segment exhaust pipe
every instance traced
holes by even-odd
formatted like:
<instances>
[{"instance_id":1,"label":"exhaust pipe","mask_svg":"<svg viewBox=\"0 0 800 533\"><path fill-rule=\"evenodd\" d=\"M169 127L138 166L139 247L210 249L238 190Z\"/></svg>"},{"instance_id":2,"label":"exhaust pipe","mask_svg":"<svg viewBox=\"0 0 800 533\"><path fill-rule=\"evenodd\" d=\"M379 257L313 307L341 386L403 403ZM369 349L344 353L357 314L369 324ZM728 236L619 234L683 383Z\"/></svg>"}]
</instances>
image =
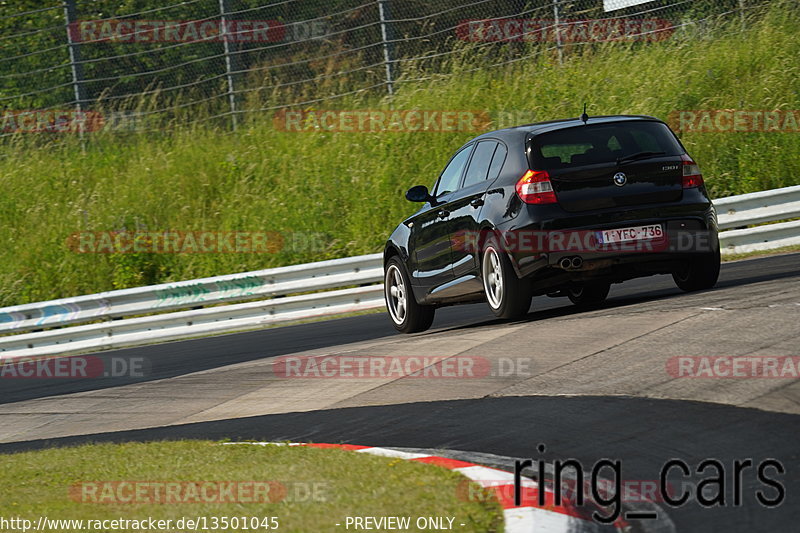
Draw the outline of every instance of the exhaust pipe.
<instances>
[{"instance_id":1,"label":"exhaust pipe","mask_svg":"<svg viewBox=\"0 0 800 533\"><path fill-rule=\"evenodd\" d=\"M570 257L565 257L559 260L558 266L564 270L576 270L581 268L583 264L583 259L579 256L574 256Z\"/></svg>"}]
</instances>

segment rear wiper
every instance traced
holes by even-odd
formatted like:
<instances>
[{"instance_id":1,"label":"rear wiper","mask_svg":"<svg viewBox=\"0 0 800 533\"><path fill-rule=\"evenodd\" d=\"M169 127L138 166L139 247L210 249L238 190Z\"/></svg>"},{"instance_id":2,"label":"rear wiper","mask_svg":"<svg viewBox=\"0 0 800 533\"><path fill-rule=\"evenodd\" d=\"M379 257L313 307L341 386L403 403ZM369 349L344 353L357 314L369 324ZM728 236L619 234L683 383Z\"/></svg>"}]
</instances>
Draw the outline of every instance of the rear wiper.
<instances>
[{"instance_id":1,"label":"rear wiper","mask_svg":"<svg viewBox=\"0 0 800 533\"><path fill-rule=\"evenodd\" d=\"M665 155L665 152L642 151L637 153L631 154L623 157L617 158L617 164L619 165L623 163L662 155Z\"/></svg>"}]
</instances>

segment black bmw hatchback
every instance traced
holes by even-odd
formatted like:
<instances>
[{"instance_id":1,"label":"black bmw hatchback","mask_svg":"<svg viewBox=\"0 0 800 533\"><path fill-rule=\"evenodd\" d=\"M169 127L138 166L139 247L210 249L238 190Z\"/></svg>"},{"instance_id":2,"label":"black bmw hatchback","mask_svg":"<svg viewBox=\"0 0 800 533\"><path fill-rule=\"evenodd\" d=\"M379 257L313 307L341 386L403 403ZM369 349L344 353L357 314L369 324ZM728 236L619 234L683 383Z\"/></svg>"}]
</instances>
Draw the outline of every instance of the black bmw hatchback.
<instances>
[{"instance_id":1,"label":"black bmw hatchback","mask_svg":"<svg viewBox=\"0 0 800 533\"><path fill-rule=\"evenodd\" d=\"M406 199L423 204L420 210L402 222L390 236L384 251L385 295L388 312L396 329L409 334L430 328L437 307L485 300L496 317L511 319L527 314L534 294L569 298L575 305L592 306L605 300L613 283L655 274L671 274L679 288L690 292L714 287L719 274L720 264L717 218L698 166L665 123L650 116L620 116L584 117L546 122L488 132L469 141L452 156L430 191L421 184L406 192Z\"/></svg>"}]
</instances>

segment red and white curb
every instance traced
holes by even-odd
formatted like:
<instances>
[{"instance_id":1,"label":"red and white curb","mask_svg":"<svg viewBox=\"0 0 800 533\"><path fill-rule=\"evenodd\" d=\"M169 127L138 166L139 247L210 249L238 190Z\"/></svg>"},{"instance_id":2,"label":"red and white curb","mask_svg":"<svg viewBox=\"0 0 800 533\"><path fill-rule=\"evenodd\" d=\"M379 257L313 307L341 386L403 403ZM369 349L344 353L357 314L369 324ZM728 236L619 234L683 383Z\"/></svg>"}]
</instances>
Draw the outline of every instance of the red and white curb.
<instances>
[{"instance_id":1,"label":"red and white curb","mask_svg":"<svg viewBox=\"0 0 800 533\"><path fill-rule=\"evenodd\" d=\"M554 503L552 490L545 488L545 504L542 508L531 504L538 502L539 485L535 481L523 478L521 493L523 505L514 506L514 475L509 472L464 461L437 456L382 448L345 444L296 443L261 442L231 442L223 444L237 444L293 446L305 446L319 448L335 448L435 465L458 472L481 486L494 492L497 499L504 511L505 533L564 533L596 530L597 526L586 513L579 510L566 501L557 506Z\"/></svg>"}]
</instances>

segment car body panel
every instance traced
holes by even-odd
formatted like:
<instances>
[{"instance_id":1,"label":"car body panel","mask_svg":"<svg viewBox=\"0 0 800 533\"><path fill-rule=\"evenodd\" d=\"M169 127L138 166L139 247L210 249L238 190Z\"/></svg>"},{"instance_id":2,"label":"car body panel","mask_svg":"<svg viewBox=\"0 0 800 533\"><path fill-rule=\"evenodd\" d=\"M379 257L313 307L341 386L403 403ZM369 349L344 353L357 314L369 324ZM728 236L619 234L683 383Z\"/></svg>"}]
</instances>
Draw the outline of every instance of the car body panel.
<instances>
[{"instance_id":1,"label":"car body panel","mask_svg":"<svg viewBox=\"0 0 800 533\"><path fill-rule=\"evenodd\" d=\"M385 255L399 254L405 260L417 303L440 306L483 299L480 271L480 246L491 234L505 246L508 235L515 232L592 231L659 224L670 236L682 232L706 232L709 237L709 247L718 249L716 214L704 186L685 190L681 185L683 157L686 151L675 136L681 154L668 153L631 161L612 161L585 165L562 172L551 170L551 181L559 203L543 205L524 204L516 192L516 182L531 166L531 148L539 134L584 126L578 118L515 127L486 133L469 141L465 147L489 140L503 144L507 151L502 170L497 177L462 188L429 202L398 226L387 242ZM669 247L652 253L595 251L580 252L586 266L572 273L559 268L558 263L565 253L509 247L506 251L518 276L531 278L535 294L544 294L575 281L600 278L615 282L656 273L667 273L687 257L683 250L674 248L671 240ZM645 116L618 116L614 117L591 117L589 124L616 124L650 122L666 125L657 119ZM619 171L626 174L626 183L622 186L614 185L614 177ZM447 217L435 218L443 210Z\"/></svg>"},{"instance_id":2,"label":"car body panel","mask_svg":"<svg viewBox=\"0 0 800 533\"><path fill-rule=\"evenodd\" d=\"M440 222L446 221L449 216L443 206L429 206L410 219L408 248L412 254L412 262L413 268L409 270L412 284L419 286L425 291L430 291L440 285L449 281L452 277L452 260L449 231L446 224Z\"/></svg>"}]
</instances>

